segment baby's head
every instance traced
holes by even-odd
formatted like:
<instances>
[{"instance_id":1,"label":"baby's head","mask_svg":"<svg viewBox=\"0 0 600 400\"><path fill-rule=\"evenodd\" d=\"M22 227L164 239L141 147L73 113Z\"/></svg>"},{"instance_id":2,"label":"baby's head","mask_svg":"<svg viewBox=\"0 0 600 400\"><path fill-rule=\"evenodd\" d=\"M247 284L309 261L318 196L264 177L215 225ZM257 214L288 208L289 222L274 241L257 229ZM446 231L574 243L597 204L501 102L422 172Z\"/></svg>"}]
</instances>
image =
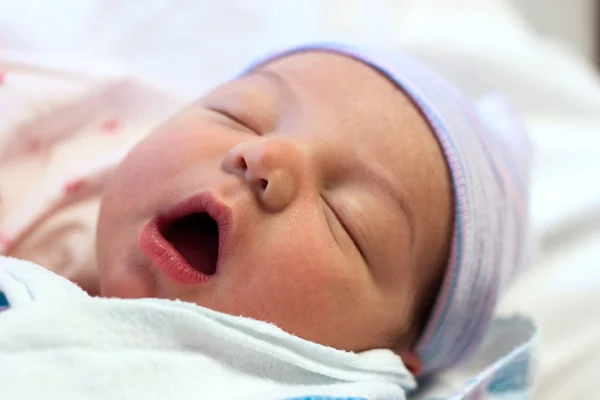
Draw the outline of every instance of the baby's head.
<instances>
[{"instance_id":1,"label":"baby's head","mask_svg":"<svg viewBox=\"0 0 600 400\"><path fill-rule=\"evenodd\" d=\"M515 197L523 203L523 171L513 169L495 138L485 131L465 101L439 77L408 59L399 59L397 64L383 65L377 57L339 46L298 48L260 62L238 79L221 86L184 109L141 142L120 165L105 192L99 221L97 251L103 296L177 298L226 313L268 321L299 337L332 347L355 352L384 347L395 351L415 374L443 369L461 359L480 337L489 319L506 266L521 263L524 209L513 205ZM445 104L439 111L430 104Z\"/></svg>"}]
</instances>

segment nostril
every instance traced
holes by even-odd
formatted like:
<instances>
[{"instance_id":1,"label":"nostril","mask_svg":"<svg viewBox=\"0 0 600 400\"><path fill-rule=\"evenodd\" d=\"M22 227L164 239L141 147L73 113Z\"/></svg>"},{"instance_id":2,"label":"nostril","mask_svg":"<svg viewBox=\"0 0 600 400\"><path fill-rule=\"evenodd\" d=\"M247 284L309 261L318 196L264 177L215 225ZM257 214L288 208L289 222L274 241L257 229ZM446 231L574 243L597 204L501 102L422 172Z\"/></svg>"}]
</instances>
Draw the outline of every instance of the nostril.
<instances>
[{"instance_id":1,"label":"nostril","mask_svg":"<svg viewBox=\"0 0 600 400\"><path fill-rule=\"evenodd\" d=\"M244 157L239 157L237 163L237 167L238 169L243 171L247 170L248 167L246 161Z\"/></svg>"},{"instance_id":2,"label":"nostril","mask_svg":"<svg viewBox=\"0 0 600 400\"><path fill-rule=\"evenodd\" d=\"M268 185L268 181L265 179L259 179L258 184L259 188L264 191L267 187Z\"/></svg>"}]
</instances>

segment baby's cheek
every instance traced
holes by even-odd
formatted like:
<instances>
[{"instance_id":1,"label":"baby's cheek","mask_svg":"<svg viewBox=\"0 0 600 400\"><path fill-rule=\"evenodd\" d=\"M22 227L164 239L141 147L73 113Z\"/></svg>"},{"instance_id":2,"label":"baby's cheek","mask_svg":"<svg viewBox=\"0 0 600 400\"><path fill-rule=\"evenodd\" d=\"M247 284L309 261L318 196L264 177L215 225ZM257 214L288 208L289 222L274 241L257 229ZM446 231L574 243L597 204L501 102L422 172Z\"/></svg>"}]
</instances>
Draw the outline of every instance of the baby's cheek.
<instances>
[{"instance_id":1,"label":"baby's cheek","mask_svg":"<svg viewBox=\"0 0 600 400\"><path fill-rule=\"evenodd\" d=\"M301 270L289 268L293 270L276 281L274 276L270 285L277 288L272 300L273 308L268 314L266 320L274 323L286 331L310 341L345 350L355 350L364 348L362 341L368 336L364 330L364 322L370 317L364 312L370 308L370 294L358 275L349 274L341 270L341 265L333 264L334 258L328 263L312 260L312 265Z\"/></svg>"},{"instance_id":2,"label":"baby's cheek","mask_svg":"<svg viewBox=\"0 0 600 400\"><path fill-rule=\"evenodd\" d=\"M118 215L136 215L145 210L154 210L161 205L167 195L173 192L174 187L184 186L187 175L187 164L185 164L185 148L194 147L183 143L185 138L175 132L171 135L166 132L159 131L152 134L136 146L132 150L118 167L107 188L104 202L107 209L120 211Z\"/></svg>"},{"instance_id":3,"label":"baby's cheek","mask_svg":"<svg viewBox=\"0 0 600 400\"><path fill-rule=\"evenodd\" d=\"M183 137L176 132L170 133L161 131L153 134L137 145L130 153L123 164L120 172L124 178L133 183L137 181L147 184L150 179L154 182L170 177L179 173L184 170L185 165L182 161L186 152L186 148L194 147L189 144L186 147Z\"/></svg>"},{"instance_id":4,"label":"baby's cheek","mask_svg":"<svg viewBox=\"0 0 600 400\"><path fill-rule=\"evenodd\" d=\"M360 274L351 274L352 267L344 264L342 258L329 248L324 247L317 249L313 248L312 252L299 252L284 258L273 264L269 275L264 277L264 284L266 288L270 288L274 310L285 318L295 319L293 325L299 324L306 325L317 324L322 325L327 324L329 319L334 319L339 315L354 307L356 302L363 296L365 287Z\"/></svg>"}]
</instances>

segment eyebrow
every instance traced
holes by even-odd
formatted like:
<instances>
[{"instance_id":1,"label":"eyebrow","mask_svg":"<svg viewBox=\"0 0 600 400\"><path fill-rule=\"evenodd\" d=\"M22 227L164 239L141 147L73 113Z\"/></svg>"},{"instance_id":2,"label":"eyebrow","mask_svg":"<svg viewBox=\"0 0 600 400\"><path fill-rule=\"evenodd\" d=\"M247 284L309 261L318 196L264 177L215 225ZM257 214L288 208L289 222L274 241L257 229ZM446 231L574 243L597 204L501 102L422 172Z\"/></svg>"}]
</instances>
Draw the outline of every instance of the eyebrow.
<instances>
[{"instance_id":1,"label":"eyebrow","mask_svg":"<svg viewBox=\"0 0 600 400\"><path fill-rule=\"evenodd\" d=\"M259 76L265 78L271 82L275 84L281 94L288 98L295 98L294 91L287 79L285 79L282 75L275 71L270 69L259 68L251 71L245 76Z\"/></svg>"}]
</instances>

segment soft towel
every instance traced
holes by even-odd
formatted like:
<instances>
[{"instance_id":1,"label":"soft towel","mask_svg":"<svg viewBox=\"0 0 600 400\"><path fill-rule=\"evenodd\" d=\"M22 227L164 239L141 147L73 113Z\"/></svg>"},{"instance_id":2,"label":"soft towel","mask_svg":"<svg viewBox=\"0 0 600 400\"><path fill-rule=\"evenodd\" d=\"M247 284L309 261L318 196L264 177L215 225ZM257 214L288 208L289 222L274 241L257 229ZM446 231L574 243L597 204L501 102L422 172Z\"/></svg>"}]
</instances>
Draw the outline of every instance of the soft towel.
<instances>
[{"instance_id":1,"label":"soft towel","mask_svg":"<svg viewBox=\"0 0 600 400\"><path fill-rule=\"evenodd\" d=\"M3 399L185 399L326 399L403 399L415 389L416 383L399 358L389 350L373 350L361 353L349 353L309 342L284 332L272 324L219 313L190 303L158 299L110 299L90 297L79 287L51 272L32 263L0 256L0 289L9 304L9 309L0 313L0 392ZM502 320L499 334L489 336L488 353L474 360L479 364L470 364L468 374L477 369L479 374L467 383L460 371L423 385L423 391L414 394L415 398L481 398L495 381L496 393L526 395L530 389L532 329L521 319Z\"/></svg>"},{"instance_id":2,"label":"soft towel","mask_svg":"<svg viewBox=\"0 0 600 400\"><path fill-rule=\"evenodd\" d=\"M174 398L183 399L282 398L312 395L339 396L344 393L354 396L381 399L404 399L404 390L415 388L415 382L398 357L388 350L375 350L359 354L344 352L309 342L288 334L271 324L219 313L185 302L155 299L131 300L92 298L75 285L53 273L31 263L4 258L0 262L0 286L12 308L0 314L0 391L2 399L36 399L41 398L80 399L161 399Z\"/></svg>"}]
</instances>

